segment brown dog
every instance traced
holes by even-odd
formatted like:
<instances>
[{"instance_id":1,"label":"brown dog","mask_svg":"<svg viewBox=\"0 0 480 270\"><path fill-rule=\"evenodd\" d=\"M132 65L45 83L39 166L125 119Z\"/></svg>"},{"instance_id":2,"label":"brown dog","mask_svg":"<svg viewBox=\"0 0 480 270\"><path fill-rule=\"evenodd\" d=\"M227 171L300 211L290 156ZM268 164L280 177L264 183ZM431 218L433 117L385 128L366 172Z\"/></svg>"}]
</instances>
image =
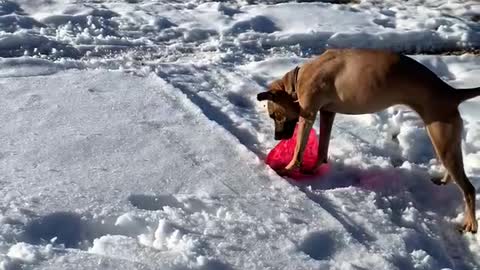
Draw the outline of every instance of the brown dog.
<instances>
[{"instance_id":1,"label":"brown dog","mask_svg":"<svg viewBox=\"0 0 480 270\"><path fill-rule=\"evenodd\" d=\"M300 166L308 135L318 112L320 111L320 139L317 165L327 162L329 140L335 113L352 114L362 114L376 112L397 104L404 104L416 111L423 120L438 157L447 171L442 180L433 181L437 184L445 184L453 178L463 192L465 203L465 217L462 230L474 233L478 230L475 214L475 189L464 172L461 148L462 121L457 106L465 100L480 95L480 88L456 90L444 82L426 67L406 56L389 52L370 50L328 50L320 56L285 74L283 78L272 83L268 91L258 94L257 100L268 100L268 112L275 122L275 140L291 138L297 121L299 125L297 141L293 158L284 170L283 173Z\"/></svg>"}]
</instances>

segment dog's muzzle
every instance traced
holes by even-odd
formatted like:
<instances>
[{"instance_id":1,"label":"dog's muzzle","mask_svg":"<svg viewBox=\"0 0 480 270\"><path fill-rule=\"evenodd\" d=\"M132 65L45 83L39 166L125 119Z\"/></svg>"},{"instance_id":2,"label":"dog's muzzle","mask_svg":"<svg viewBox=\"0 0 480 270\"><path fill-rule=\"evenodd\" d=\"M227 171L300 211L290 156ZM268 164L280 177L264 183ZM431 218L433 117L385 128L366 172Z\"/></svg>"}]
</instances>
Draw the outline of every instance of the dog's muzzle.
<instances>
[{"instance_id":1,"label":"dog's muzzle","mask_svg":"<svg viewBox=\"0 0 480 270\"><path fill-rule=\"evenodd\" d=\"M292 120L290 121L286 121L283 126L283 130L281 131L275 131L275 140L281 140L288 139L292 138L293 134L294 134L295 128L297 122L296 120Z\"/></svg>"}]
</instances>

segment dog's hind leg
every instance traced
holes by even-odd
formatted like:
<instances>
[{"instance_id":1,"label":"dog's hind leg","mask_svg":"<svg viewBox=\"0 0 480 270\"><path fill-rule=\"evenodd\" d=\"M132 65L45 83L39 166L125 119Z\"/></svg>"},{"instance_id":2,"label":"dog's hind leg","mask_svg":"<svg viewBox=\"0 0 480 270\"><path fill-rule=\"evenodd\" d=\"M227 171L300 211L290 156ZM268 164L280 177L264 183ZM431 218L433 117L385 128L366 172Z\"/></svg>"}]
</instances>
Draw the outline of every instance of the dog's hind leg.
<instances>
[{"instance_id":1,"label":"dog's hind leg","mask_svg":"<svg viewBox=\"0 0 480 270\"><path fill-rule=\"evenodd\" d=\"M464 170L461 147L462 120L457 109L447 112L441 117L437 115L433 121L429 121L425 118L427 125L427 130L437 154L449 174L459 187L462 190L465 202L465 214L464 223L462 229L463 231L475 233L478 227L475 212L475 189L467 177Z\"/></svg>"}]
</instances>

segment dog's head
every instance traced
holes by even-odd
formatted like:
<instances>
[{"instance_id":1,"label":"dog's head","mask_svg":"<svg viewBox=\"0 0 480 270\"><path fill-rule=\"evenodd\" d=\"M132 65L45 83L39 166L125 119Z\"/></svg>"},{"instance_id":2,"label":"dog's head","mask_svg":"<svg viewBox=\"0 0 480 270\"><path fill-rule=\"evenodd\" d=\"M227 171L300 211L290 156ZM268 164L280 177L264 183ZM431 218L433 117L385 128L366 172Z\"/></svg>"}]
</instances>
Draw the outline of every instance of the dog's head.
<instances>
[{"instance_id":1,"label":"dog's head","mask_svg":"<svg viewBox=\"0 0 480 270\"><path fill-rule=\"evenodd\" d=\"M275 140L289 139L293 136L296 124L298 122L299 118L300 107L294 95L288 93L285 88L283 79L275 81L271 84L268 91L257 94L257 100L260 101L267 100L267 107L269 115L274 121L275 125Z\"/></svg>"}]
</instances>

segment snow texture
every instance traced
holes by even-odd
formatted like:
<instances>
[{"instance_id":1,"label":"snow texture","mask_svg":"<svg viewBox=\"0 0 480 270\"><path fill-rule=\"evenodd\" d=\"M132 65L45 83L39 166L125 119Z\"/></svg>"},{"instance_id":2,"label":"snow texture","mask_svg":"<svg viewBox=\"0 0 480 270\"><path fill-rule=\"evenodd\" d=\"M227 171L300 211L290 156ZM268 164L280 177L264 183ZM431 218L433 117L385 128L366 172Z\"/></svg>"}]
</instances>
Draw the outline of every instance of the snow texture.
<instances>
[{"instance_id":1,"label":"snow texture","mask_svg":"<svg viewBox=\"0 0 480 270\"><path fill-rule=\"evenodd\" d=\"M330 149L331 173L300 184L280 177L264 164L265 155L275 144L272 124L256 96L272 80L325 49L347 47L388 49L409 54L456 88L480 87L480 58L468 52L480 49L480 4L474 0L355 1L339 4L316 1L144 1L2 0L0 4L0 238L0 269L205 269L480 269L480 235L458 234L454 226L462 220L462 197L456 185L436 186L430 182L431 175L440 175L443 169L437 160L420 118L408 108L396 106L374 114L353 116L339 115L335 121ZM480 189L480 99L471 99L460 106L465 128L462 142L466 172L474 185ZM442 55L453 51L460 55Z\"/></svg>"}]
</instances>

